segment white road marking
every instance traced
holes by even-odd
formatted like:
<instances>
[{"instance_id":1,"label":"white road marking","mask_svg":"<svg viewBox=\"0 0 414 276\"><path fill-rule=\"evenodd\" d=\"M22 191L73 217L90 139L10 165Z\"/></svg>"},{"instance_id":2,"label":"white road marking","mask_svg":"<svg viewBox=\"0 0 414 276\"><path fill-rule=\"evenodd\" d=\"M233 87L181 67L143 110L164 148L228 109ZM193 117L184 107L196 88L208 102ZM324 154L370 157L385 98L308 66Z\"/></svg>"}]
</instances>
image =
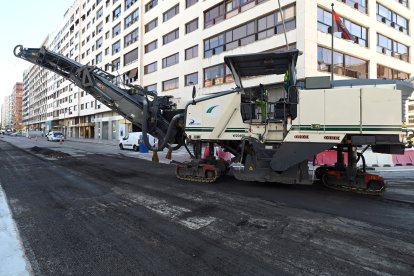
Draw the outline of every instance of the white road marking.
<instances>
[{"instance_id":1,"label":"white road marking","mask_svg":"<svg viewBox=\"0 0 414 276\"><path fill-rule=\"evenodd\" d=\"M216 218L209 216L207 217L191 217L187 218L184 220L179 221L180 224L188 228L195 230L197 230L201 228L209 225L213 222L216 221Z\"/></svg>"},{"instance_id":2,"label":"white road marking","mask_svg":"<svg viewBox=\"0 0 414 276\"><path fill-rule=\"evenodd\" d=\"M182 207L171 204L164 200L159 199L148 195L142 194L132 193L128 191L123 190L116 187L112 190L117 194L121 194L133 202L146 208L172 221L180 224L188 228L193 230L197 230L210 224L216 220L216 218L209 216L205 217L191 216L193 217L179 218L186 214L190 214L192 210Z\"/></svg>"}]
</instances>

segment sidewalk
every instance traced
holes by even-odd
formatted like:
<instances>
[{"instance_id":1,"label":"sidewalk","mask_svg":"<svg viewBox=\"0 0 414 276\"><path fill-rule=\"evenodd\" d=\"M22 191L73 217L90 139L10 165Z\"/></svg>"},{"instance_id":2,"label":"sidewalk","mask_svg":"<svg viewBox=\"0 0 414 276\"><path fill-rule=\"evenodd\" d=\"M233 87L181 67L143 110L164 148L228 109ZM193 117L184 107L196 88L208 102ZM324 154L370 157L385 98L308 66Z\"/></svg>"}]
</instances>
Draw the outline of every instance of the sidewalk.
<instances>
[{"instance_id":1,"label":"sidewalk","mask_svg":"<svg viewBox=\"0 0 414 276\"><path fill-rule=\"evenodd\" d=\"M80 142L87 143L101 144L110 145L117 145L119 144L119 140L104 140L94 139L78 138L74 138L70 137L72 138L67 138L66 141Z\"/></svg>"}]
</instances>

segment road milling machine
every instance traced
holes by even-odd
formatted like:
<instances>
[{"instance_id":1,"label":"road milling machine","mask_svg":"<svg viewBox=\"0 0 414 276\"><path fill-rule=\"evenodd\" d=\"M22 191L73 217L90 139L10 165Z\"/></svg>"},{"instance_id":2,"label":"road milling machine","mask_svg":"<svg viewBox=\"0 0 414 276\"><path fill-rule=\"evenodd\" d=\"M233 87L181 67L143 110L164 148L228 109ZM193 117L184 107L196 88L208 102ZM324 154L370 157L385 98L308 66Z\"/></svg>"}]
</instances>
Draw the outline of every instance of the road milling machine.
<instances>
[{"instance_id":1,"label":"road milling machine","mask_svg":"<svg viewBox=\"0 0 414 276\"><path fill-rule=\"evenodd\" d=\"M402 140L402 116L404 101L414 91L411 84L401 81L362 80L334 81L322 77L308 78L298 83L296 79L296 63L300 53L297 49L287 51L225 56L225 63L231 71L235 84L233 89L196 97L195 86L192 98L185 107L178 109L171 96L160 95L153 91L148 91L139 85L117 84L117 77L94 66L83 65L62 55L43 48L27 48L19 45L14 48L15 56L50 70L69 80L104 104L130 121L144 133L144 143L152 150L175 150L184 145L191 157L191 161L176 164L176 176L181 179L202 182L213 182L230 171L237 180L284 183L289 184L312 184L315 179L332 188L368 194L381 194L386 189L383 178L366 172L363 153L369 146L373 152L391 154L404 154L404 144ZM327 149L336 149L338 162L332 166L320 166L313 173L309 172L308 165L316 154ZM252 82L257 75L271 80L277 75L284 75L284 84L272 86L258 84L244 89L242 81ZM220 160L213 154L216 145L233 155L232 160ZM155 148L148 143L146 132L158 138L159 142ZM209 154L201 154L207 144Z\"/></svg>"}]
</instances>

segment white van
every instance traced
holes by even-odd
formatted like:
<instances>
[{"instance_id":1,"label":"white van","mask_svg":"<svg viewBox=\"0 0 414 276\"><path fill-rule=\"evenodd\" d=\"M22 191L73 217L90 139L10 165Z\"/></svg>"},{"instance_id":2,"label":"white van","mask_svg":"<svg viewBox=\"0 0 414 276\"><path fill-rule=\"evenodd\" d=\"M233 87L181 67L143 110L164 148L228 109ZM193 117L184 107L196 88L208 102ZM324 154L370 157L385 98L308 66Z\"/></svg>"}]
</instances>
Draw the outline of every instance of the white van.
<instances>
[{"instance_id":1,"label":"white van","mask_svg":"<svg viewBox=\"0 0 414 276\"><path fill-rule=\"evenodd\" d=\"M62 132L58 131L50 131L46 136L47 141L64 141L65 138L64 137Z\"/></svg>"},{"instance_id":2,"label":"white van","mask_svg":"<svg viewBox=\"0 0 414 276\"><path fill-rule=\"evenodd\" d=\"M144 143L143 142L142 137L142 132L131 132L124 137L120 139L119 144L119 146L121 150L128 149L133 149L134 151L138 151L140 142ZM152 146L158 144L158 139L149 134L146 135L148 135L149 142Z\"/></svg>"}]
</instances>

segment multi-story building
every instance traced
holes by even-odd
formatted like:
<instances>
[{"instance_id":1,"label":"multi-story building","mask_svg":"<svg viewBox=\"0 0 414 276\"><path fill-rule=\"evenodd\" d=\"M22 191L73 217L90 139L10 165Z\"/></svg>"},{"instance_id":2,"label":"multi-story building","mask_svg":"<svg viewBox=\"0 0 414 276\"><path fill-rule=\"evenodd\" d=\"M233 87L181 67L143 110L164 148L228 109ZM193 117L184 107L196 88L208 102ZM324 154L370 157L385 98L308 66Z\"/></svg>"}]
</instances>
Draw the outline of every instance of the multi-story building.
<instances>
[{"instance_id":1,"label":"multi-story building","mask_svg":"<svg viewBox=\"0 0 414 276\"><path fill-rule=\"evenodd\" d=\"M3 103L1 108L2 116L2 122L1 122L3 130L4 129L11 129L12 127L11 115L10 108L10 96L5 96L3 99Z\"/></svg>"},{"instance_id":2,"label":"multi-story building","mask_svg":"<svg viewBox=\"0 0 414 276\"><path fill-rule=\"evenodd\" d=\"M352 78L409 79L414 71L412 52L414 41L413 37L414 23L412 19L414 0L343 0L339 1L317 0L280 0L281 8L276 0L171 0L167 1L149 0L76 0L66 14L59 30L48 43L48 47L81 63L95 66L119 76L119 81L140 85L161 95L173 95L178 106L183 106L190 98L193 84L197 89L197 96L228 89L234 86L233 80L222 59L226 55L282 50L288 47L300 49L304 53L299 58L297 68L298 78L302 79L308 76L328 76L333 68L335 79L347 79ZM68 81L49 73L47 80L48 85L46 119L48 129L59 128L69 137L105 139L116 139L129 128L128 122ZM331 62L331 48L332 2L336 12L349 30L356 39L352 41L343 39L341 33L334 33L334 63ZM243 83L248 87L261 83L267 86L281 84L283 76L275 77L264 77ZM407 123L414 125L414 103L407 107ZM281 9L284 14L282 23Z\"/></svg>"},{"instance_id":3,"label":"multi-story building","mask_svg":"<svg viewBox=\"0 0 414 276\"><path fill-rule=\"evenodd\" d=\"M22 82L16 82L16 83L13 87L13 88L12 92L10 96L11 110L11 122L12 128L17 130L21 130L23 129L22 118L22 96L23 86Z\"/></svg>"},{"instance_id":4,"label":"multi-story building","mask_svg":"<svg viewBox=\"0 0 414 276\"><path fill-rule=\"evenodd\" d=\"M3 103L1 109L2 120L1 122L2 128L13 130L23 130L22 117L22 90L23 84L20 82L16 82L12 89L11 95L4 97Z\"/></svg>"},{"instance_id":5,"label":"multi-story building","mask_svg":"<svg viewBox=\"0 0 414 276\"><path fill-rule=\"evenodd\" d=\"M23 105L22 109L23 113L23 124L27 130L36 130L45 132L47 123L46 118L47 113L46 112L47 90L47 78L49 71L41 67L32 65L23 73ZM46 38L42 45L46 45L48 38Z\"/></svg>"}]
</instances>

